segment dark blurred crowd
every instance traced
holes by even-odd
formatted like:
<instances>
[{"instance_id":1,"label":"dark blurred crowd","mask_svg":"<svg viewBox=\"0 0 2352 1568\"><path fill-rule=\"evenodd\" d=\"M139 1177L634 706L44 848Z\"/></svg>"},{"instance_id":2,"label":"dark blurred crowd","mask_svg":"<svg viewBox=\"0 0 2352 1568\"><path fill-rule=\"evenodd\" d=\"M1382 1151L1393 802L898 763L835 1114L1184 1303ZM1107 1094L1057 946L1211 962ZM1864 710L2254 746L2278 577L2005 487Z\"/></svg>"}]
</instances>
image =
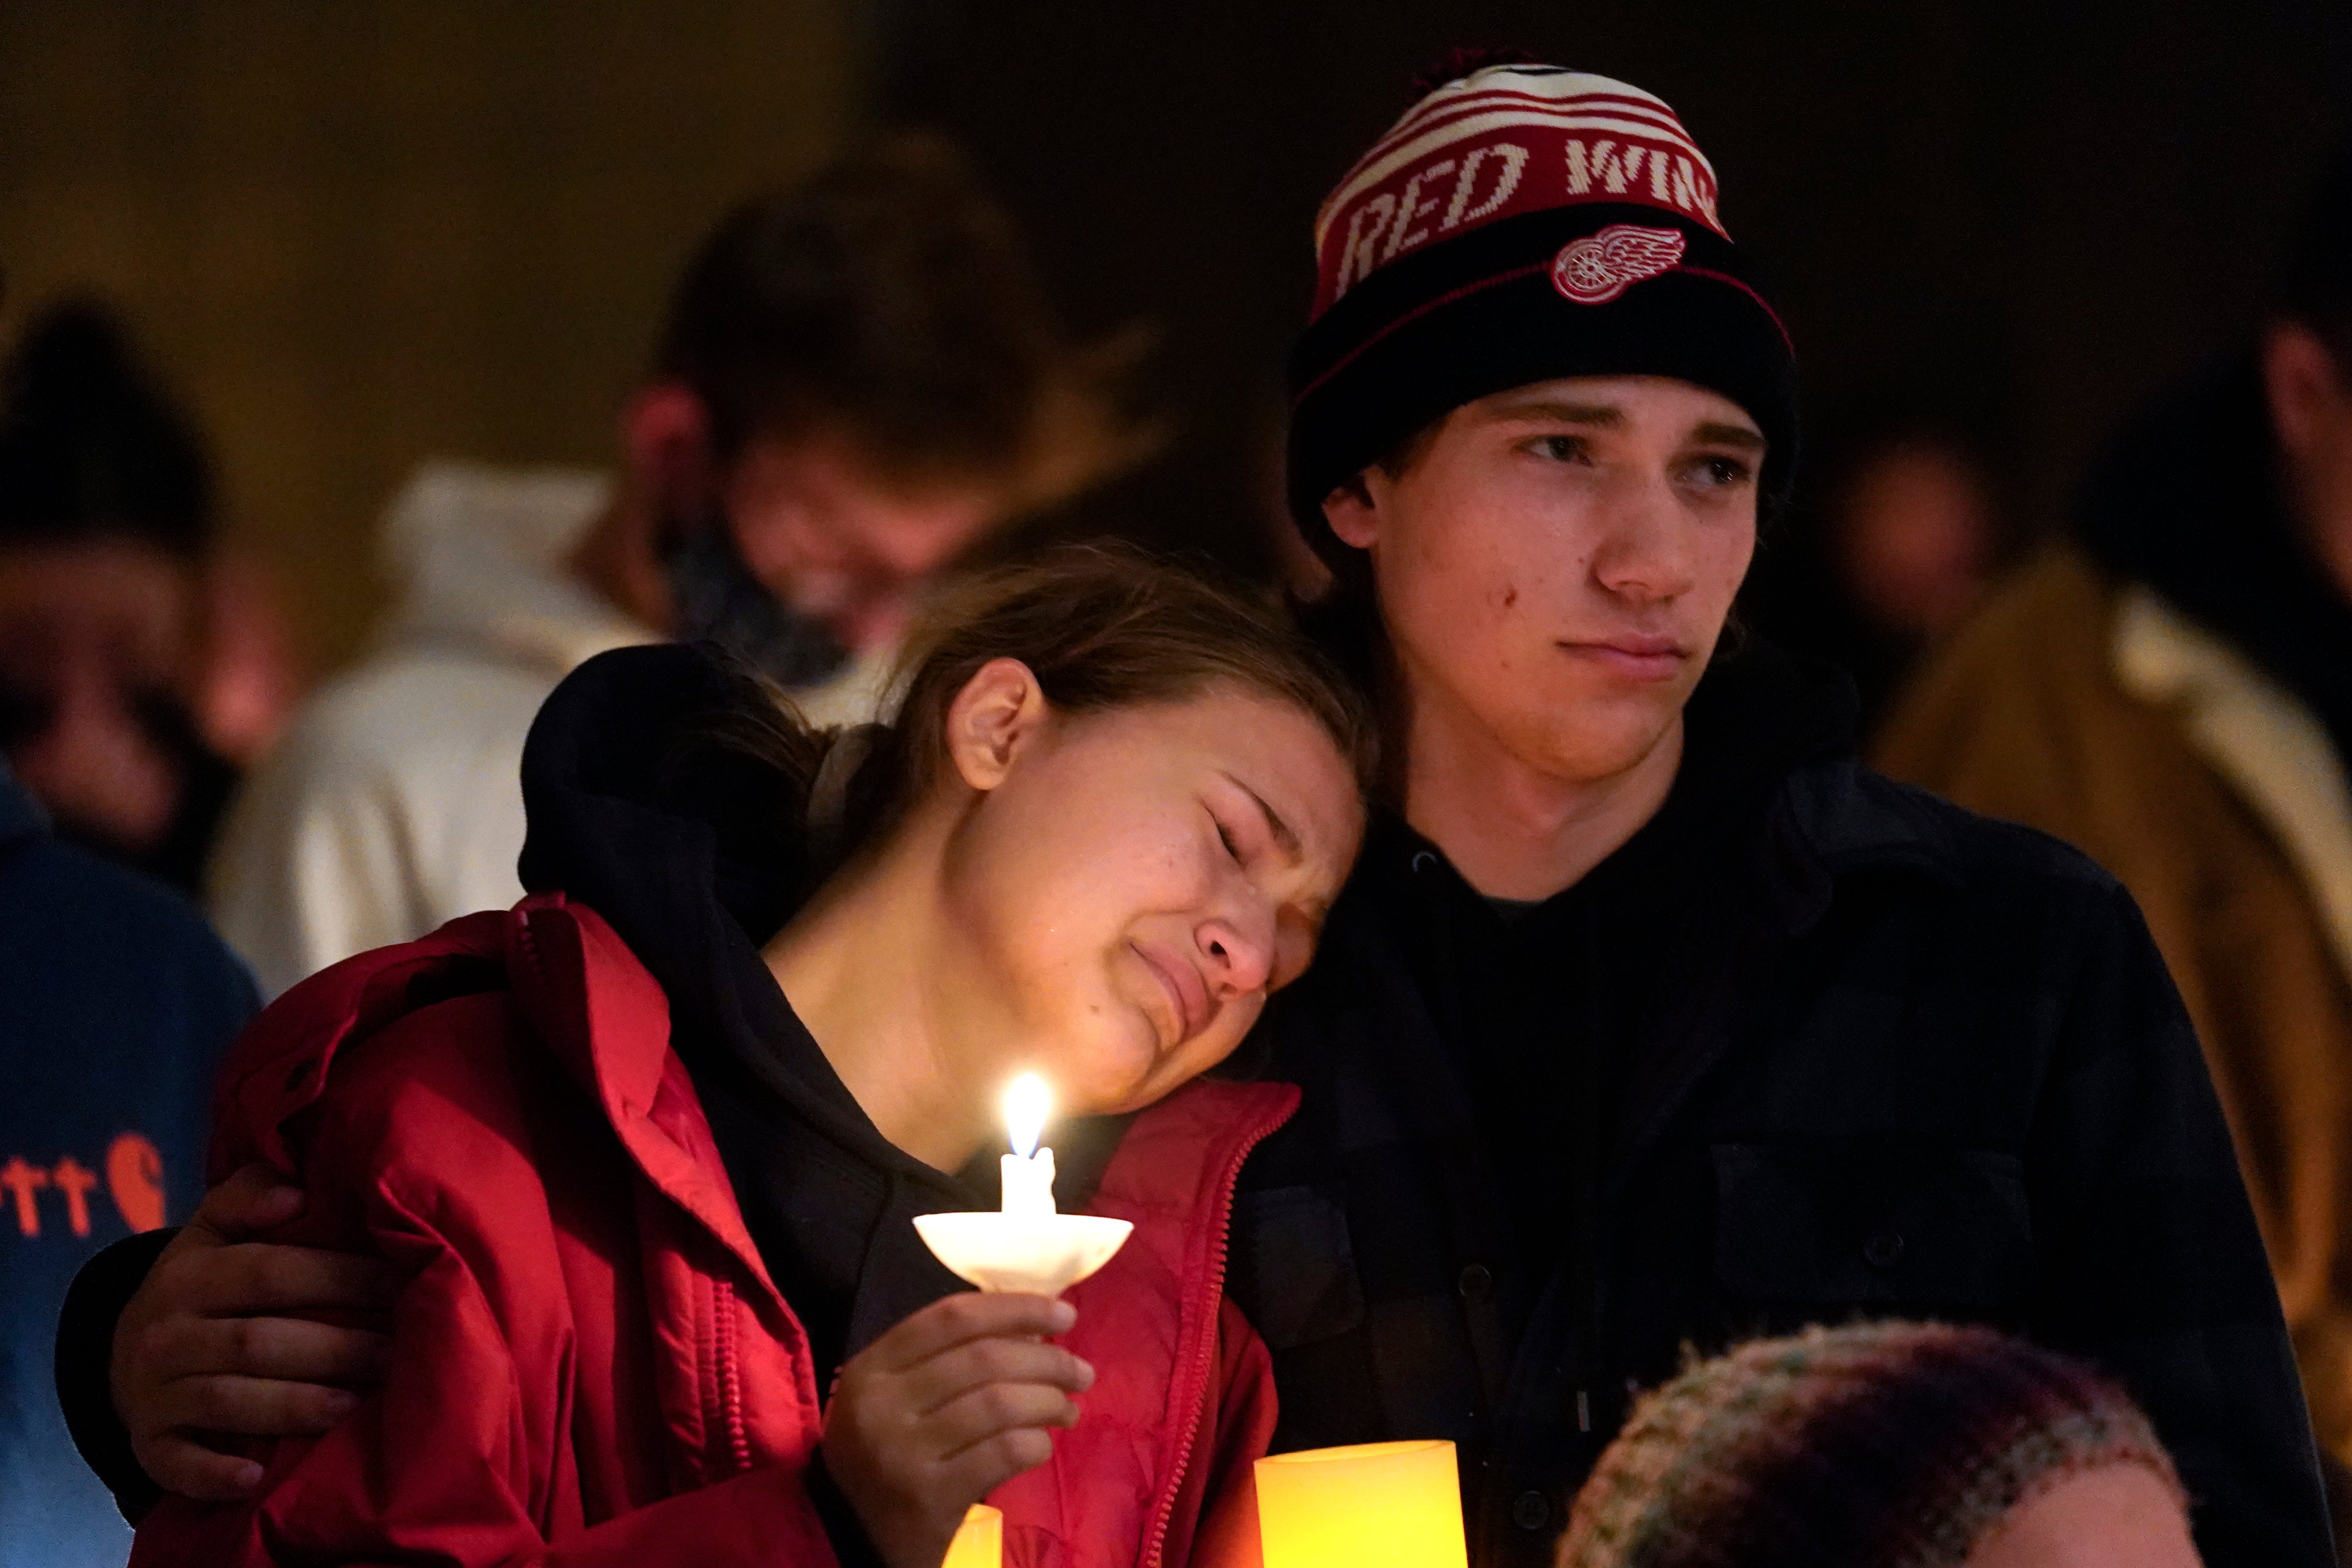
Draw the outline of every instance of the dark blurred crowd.
<instances>
[{"instance_id":1,"label":"dark blurred crowd","mask_svg":"<svg viewBox=\"0 0 2352 1568\"><path fill-rule=\"evenodd\" d=\"M1022 522L1134 464L1153 444L1124 349L1075 338L1048 304L1010 225L950 147L901 136L729 214L686 265L602 471L429 461L386 506L382 547L395 596L363 659L316 685L297 649L278 580L237 541L198 422L104 302L19 300L0 394L0 1225L42 1241L32 1298L12 1282L0 1327L13 1358L46 1363L68 1280L104 1241L187 1216L196 1200L209 1069L256 1005L328 965L521 897L520 762L530 721L564 675L602 651L668 640L717 642L784 689L820 724L869 716L915 606L969 562L1017 549ZM1981 812L2030 824L2083 848L2130 888L2196 1022L2255 1205L2324 1457L2352 1465L2352 162L2332 171L2280 267L2258 331L2134 417L2088 474L2066 517L2021 517L2006 413L1915 387L1874 388L1809 423L1799 504L1767 533L1735 620L1740 633L1842 665L1857 687L1877 767ZM1787 1431L1811 1418L1801 1371L1855 1378L1964 1364L2008 1399L2075 1372L1997 1343L1815 1338L1696 1369L1643 1406L1580 1504L1562 1562L1622 1562L1593 1543L1642 1526L1657 1479L1700 1453L1729 1473L1763 1387ZM0 1397L0 1532L74 1552L121 1551L120 1527L55 1413L24 1409ZM2146 1496L2175 1508L2180 1482L2126 1400L2098 1440L2121 1446ZM1283 516L1268 517L1296 587L1328 578ZM1974 1420L1973 1384L1948 1369L1933 1385ZM1819 1539L1792 1533L1785 1562L1835 1563Z\"/></svg>"}]
</instances>

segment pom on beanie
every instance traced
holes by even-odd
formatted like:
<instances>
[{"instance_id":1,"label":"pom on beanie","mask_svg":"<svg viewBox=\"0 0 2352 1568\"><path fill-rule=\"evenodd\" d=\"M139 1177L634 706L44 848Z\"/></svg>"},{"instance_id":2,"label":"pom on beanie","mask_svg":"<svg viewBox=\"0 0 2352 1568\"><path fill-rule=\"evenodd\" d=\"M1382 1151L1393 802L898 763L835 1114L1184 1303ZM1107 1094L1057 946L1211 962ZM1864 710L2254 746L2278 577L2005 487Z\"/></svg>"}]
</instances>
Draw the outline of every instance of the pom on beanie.
<instances>
[{"instance_id":1,"label":"pom on beanie","mask_svg":"<svg viewBox=\"0 0 2352 1568\"><path fill-rule=\"evenodd\" d=\"M1749 1343L1694 1366L1643 1400L1579 1494L1557 1556L1558 1568L1954 1568L2013 1511L2065 1478L2101 1467L2138 1464L2179 1493L2174 1468L2142 1412L2114 1385L2074 1361L1982 1327L1892 1322L1858 1324Z\"/></svg>"},{"instance_id":2,"label":"pom on beanie","mask_svg":"<svg viewBox=\"0 0 2352 1568\"><path fill-rule=\"evenodd\" d=\"M1322 498L1418 430L1466 402L1524 384L1577 375L1661 375L1718 391L1754 417L1769 444L1763 476L1768 503L1786 491L1797 435L1794 350L1760 280L1721 225L1714 170L1666 103L1627 83L1543 65L1486 64L1427 93L1347 172L1317 214L1318 286L1309 326L1292 352L1288 500L1308 539L1335 564L1348 553L1321 517Z\"/></svg>"}]
</instances>

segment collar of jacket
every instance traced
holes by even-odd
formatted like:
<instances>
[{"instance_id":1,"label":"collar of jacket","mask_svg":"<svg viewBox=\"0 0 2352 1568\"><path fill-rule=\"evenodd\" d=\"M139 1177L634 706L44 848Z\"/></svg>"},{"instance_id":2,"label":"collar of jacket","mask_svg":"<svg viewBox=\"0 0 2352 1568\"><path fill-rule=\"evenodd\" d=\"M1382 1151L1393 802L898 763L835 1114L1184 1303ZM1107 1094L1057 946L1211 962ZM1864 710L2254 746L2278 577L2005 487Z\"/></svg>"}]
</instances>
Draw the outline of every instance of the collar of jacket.
<instances>
[{"instance_id":1,"label":"collar of jacket","mask_svg":"<svg viewBox=\"0 0 2352 1568\"><path fill-rule=\"evenodd\" d=\"M1762 804L1757 828L1724 823L1717 841L1727 862L1717 884L1756 900L1785 935L1799 936L1826 915L1840 883L1861 876L1915 875L1957 886L1965 876L1965 861L1944 822L1915 798L1868 775L1855 750L1853 685L1843 672L1752 639L1695 695L1689 708L1685 768L1727 775L1743 770L1752 781L1744 799Z\"/></svg>"},{"instance_id":2,"label":"collar of jacket","mask_svg":"<svg viewBox=\"0 0 2352 1568\"><path fill-rule=\"evenodd\" d=\"M2330 734L2338 751L2352 753L2352 607L2315 553L2282 496L2279 464L2256 352L2242 342L2147 409L2123 430L2094 465L2076 502L2074 532L2089 552L2113 577L2151 589L2184 618L2216 633L2297 698Z\"/></svg>"},{"instance_id":3,"label":"collar of jacket","mask_svg":"<svg viewBox=\"0 0 2352 1568\"><path fill-rule=\"evenodd\" d=\"M1965 862L1948 825L1906 791L1866 788L1863 765L1851 756L1792 770L1771 810L1769 830L1760 840L1765 860L1763 885L1780 895L1775 900L1791 935L1802 933L1828 911L1837 883L1853 877L1891 873L1915 875L1955 888L1966 880Z\"/></svg>"},{"instance_id":4,"label":"collar of jacket","mask_svg":"<svg viewBox=\"0 0 2352 1568\"><path fill-rule=\"evenodd\" d=\"M2328 732L2305 704L2221 636L2190 621L2155 591L2140 584L2125 584L2116 601L2110 653L2117 685L2136 698L2175 712L2187 739L2271 832L2297 872L2319 912L2340 970L2352 979L2352 784Z\"/></svg>"},{"instance_id":5,"label":"collar of jacket","mask_svg":"<svg viewBox=\"0 0 2352 1568\"><path fill-rule=\"evenodd\" d=\"M1853 746L1852 683L1838 670L1751 637L1719 658L1689 702L1683 768L1660 812L1590 878L1611 878L1629 856L1644 871L1671 866L1716 893L1733 890L1790 936L1801 934L1826 914L1841 879L1867 874L1910 873L1958 886L1966 864L1946 825L1905 791L1868 782ZM1444 860L1443 851L1391 812L1377 816L1349 892L1377 905L1423 897L1419 871L1425 859Z\"/></svg>"}]
</instances>

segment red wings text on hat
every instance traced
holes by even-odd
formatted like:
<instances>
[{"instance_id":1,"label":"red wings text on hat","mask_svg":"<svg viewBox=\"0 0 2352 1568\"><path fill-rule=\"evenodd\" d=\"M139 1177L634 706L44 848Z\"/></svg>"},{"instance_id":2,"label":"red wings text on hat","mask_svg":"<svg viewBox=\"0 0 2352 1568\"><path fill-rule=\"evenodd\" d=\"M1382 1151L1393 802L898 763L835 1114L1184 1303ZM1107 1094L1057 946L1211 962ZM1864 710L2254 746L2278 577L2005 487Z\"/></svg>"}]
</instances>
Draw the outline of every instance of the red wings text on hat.
<instances>
[{"instance_id":1,"label":"red wings text on hat","mask_svg":"<svg viewBox=\"0 0 2352 1568\"><path fill-rule=\"evenodd\" d=\"M1665 102L1614 78L1542 67L1496 66L1444 85L1412 108L1345 176L1318 214L1318 287L1313 312L1318 315L1367 275L1430 242L1527 212L1598 202L1651 206L1725 235L1717 209L1717 184L1711 166Z\"/></svg>"}]
</instances>

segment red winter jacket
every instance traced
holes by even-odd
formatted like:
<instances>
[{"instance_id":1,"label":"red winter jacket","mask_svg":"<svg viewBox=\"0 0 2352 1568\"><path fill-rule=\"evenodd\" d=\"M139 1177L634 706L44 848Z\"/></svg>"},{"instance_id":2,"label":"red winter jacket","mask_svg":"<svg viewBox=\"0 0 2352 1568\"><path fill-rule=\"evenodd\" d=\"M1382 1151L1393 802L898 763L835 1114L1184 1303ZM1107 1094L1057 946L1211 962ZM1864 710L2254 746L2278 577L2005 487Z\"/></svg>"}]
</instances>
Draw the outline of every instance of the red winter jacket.
<instances>
[{"instance_id":1,"label":"red winter jacket","mask_svg":"<svg viewBox=\"0 0 2352 1568\"><path fill-rule=\"evenodd\" d=\"M167 1499L139 1529L133 1565L409 1563L814 1568L835 1558L801 1479L820 1438L820 1403L804 1333L753 1249L689 1078L667 1044L667 1002L650 975L594 912L548 894L333 967L269 1008L236 1049L224 1075L214 1178L258 1155L301 1181L310 1196L303 1216L277 1239L380 1254L414 1274L395 1304L389 1379L328 1436L268 1446L267 1483L256 1501L218 1507ZM1197 1082L1131 1123L1090 1207L1137 1227L1113 1263L1070 1293L1078 1322L1063 1342L1097 1368L1079 1427L1057 1436L1054 1460L999 1490L1008 1567L1205 1562L1212 1536L1252 1555L1247 1477L1275 1426L1267 1354L1221 1289L1232 1190L1243 1158L1297 1103L1294 1088Z\"/></svg>"}]
</instances>

